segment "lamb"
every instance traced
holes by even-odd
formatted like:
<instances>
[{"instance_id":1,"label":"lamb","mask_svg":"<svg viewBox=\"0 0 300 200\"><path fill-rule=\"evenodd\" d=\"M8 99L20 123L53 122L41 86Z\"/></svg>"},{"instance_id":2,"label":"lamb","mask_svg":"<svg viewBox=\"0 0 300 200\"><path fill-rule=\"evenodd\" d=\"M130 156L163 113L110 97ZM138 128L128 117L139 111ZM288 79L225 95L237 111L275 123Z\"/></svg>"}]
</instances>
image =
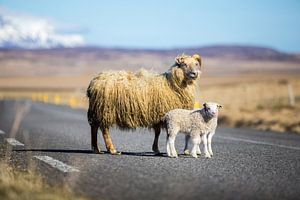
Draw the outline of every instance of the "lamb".
<instances>
[{"instance_id":1,"label":"lamb","mask_svg":"<svg viewBox=\"0 0 300 200\"><path fill-rule=\"evenodd\" d=\"M196 80L201 75L201 57L196 54L192 56L183 55L176 57L175 64L171 66L170 70L162 74L154 74L144 71L137 73L122 71L117 71L104 72L99 74L91 80L87 90L87 96L89 99L89 106L87 114L88 120L91 127L91 142L92 150L96 153L100 153L97 142L97 137L98 127L101 130L107 150L112 154L120 154L116 150L111 140L109 132L109 128L114 125L123 130L133 129L140 127L153 128L155 132L155 136L152 149L155 153L159 153L158 142L162 124L161 120L164 115L169 111L177 108L192 109L194 105Z\"/></svg>"},{"instance_id":2,"label":"lamb","mask_svg":"<svg viewBox=\"0 0 300 200\"><path fill-rule=\"evenodd\" d=\"M189 136L193 145L191 152L191 157L198 158L197 153L201 153L200 152L199 146L202 139L204 146L204 151L205 157L210 158L213 154L211 146L211 141L217 127L218 109L223 106L213 102L207 102L203 104L203 108L198 110L175 109L168 112L163 118L167 132L167 155L170 157L178 157L175 147L175 139L178 132L181 132L187 135L186 139L185 152L187 152Z\"/></svg>"}]
</instances>

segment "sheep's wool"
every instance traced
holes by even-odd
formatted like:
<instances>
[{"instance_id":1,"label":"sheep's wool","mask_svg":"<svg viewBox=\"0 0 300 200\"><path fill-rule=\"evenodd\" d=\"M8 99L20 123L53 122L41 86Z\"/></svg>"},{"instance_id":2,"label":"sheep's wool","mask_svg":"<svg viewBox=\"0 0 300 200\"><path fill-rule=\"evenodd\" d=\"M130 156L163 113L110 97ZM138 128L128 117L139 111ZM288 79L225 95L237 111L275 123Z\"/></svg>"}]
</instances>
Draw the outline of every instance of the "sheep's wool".
<instances>
[{"instance_id":1,"label":"sheep's wool","mask_svg":"<svg viewBox=\"0 0 300 200\"><path fill-rule=\"evenodd\" d=\"M87 90L87 95L89 98L89 104L88 117L89 123L94 123L99 124L100 128L108 128L115 124L122 129L130 129L140 127L146 127L150 128L160 123L163 116L169 111L177 108L192 109L194 105L195 81L185 82L184 75L182 69L174 65L169 71L163 74L156 74L150 73L144 70L137 73L122 71L114 72L116 71L104 72L99 74L93 78Z\"/></svg>"}]
</instances>

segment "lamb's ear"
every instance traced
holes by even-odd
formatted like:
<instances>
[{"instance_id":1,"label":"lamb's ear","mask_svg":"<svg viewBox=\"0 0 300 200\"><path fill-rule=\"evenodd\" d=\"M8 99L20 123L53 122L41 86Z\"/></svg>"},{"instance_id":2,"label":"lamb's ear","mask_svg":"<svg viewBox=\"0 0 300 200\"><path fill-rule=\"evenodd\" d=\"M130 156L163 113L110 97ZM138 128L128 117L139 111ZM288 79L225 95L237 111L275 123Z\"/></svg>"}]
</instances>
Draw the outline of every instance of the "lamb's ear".
<instances>
[{"instance_id":1,"label":"lamb's ear","mask_svg":"<svg viewBox=\"0 0 300 200\"><path fill-rule=\"evenodd\" d=\"M202 66L202 61L200 55L196 54L195 54L191 57L193 58L199 62L200 66Z\"/></svg>"},{"instance_id":2,"label":"lamb's ear","mask_svg":"<svg viewBox=\"0 0 300 200\"><path fill-rule=\"evenodd\" d=\"M223 108L223 106L219 104L216 106L219 108Z\"/></svg>"},{"instance_id":3,"label":"lamb's ear","mask_svg":"<svg viewBox=\"0 0 300 200\"><path fill-rule=\"evenodd\" d=\"M184 60L185 56L183 55L178 55L175 59L176 64L180 65L181 64L185 61Z\"/></svg>"},{"instance_id":4,"label":"lamb's ear","mask_svg":"<svg viewBox=\"0 0 300 200\"><path fill-rule=\"evenodd\" d=\"M204 108L207 108L205 107L207 106L205 102L203 105Z\"/></svg>"}]
</instances>

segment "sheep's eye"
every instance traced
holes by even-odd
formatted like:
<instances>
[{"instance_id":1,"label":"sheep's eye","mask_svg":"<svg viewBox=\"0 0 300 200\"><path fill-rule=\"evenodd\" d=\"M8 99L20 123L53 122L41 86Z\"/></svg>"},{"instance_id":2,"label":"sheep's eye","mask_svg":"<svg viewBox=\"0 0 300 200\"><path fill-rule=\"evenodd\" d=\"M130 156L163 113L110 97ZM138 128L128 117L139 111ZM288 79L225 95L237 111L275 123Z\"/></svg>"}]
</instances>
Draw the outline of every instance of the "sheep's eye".
<instances>
[{"instance_id":1,"label":"sheep's eye","mask_svg":"<svg viewBox=\"0 0 300 200\"><path fill-rule=\"evenodd\" d=\"M186 67L186 65L187 64L183 63L182 62L181 67Z\"/></svg>"}]
</instances>

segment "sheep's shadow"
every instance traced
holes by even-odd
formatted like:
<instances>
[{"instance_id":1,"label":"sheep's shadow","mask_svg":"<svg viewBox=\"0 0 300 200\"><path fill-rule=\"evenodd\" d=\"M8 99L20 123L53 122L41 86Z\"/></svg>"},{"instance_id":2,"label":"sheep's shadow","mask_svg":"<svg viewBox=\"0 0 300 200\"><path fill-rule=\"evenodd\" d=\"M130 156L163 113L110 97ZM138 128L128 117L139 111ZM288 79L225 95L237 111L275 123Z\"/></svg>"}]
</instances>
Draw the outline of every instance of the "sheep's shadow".
<instances>
[{"instance_id":1,"label":"sheep's shadow","mask_svg":"<svg viewBox=\"0 0 300 200\"><path fill-rule=\"evenodd\" d=\"M90 154L101 155L105 154L107 155L111 155L111 154L107 151L101 151L101 154L97 154L95 153L91 150L80 150L70 149L72 150L64 149L16 149L12 151L19 152L42 152L61 153L65 153L84 154ZM124 155L129 156L150 157L165 157L165 155L166 154L162 153L157 154L153 152L121 152L121 154L119 155L112 155L113 156L120 156Z\"/></svg>"}]
</instances>

